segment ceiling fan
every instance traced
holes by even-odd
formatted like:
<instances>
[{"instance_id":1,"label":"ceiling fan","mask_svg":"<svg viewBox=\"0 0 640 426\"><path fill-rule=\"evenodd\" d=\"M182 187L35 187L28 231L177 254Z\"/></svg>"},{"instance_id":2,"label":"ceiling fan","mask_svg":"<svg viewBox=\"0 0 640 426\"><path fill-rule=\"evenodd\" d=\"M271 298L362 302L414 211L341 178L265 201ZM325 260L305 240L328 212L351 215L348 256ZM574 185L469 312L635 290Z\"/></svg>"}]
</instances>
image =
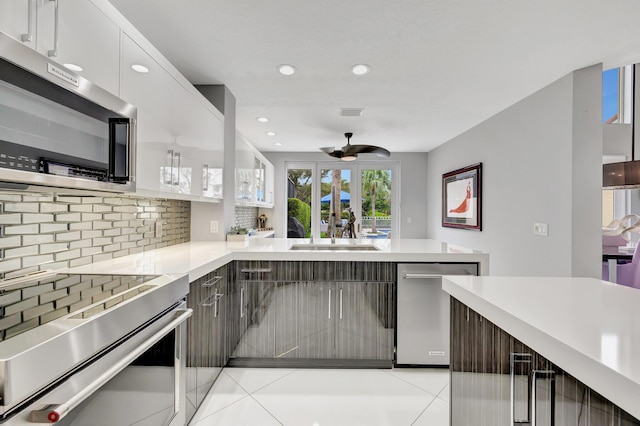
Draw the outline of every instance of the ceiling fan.
<instances>
[{"instance_id":1,"label":"ceiling fan","mask_svg":"<svg viewBox=\"0 0 640 426\"><path fill-rule=\"evenodd\" d=\"M380 157L390 157L390 152L383 148L371 145L350 145L350 138L354 135L350 131L344 134L347 139L347 145L343 146L342 149L338 150L333 147L326 147L320 148L322 151L333 157L338 158L344 161L354 161L360 153L373 153Z\"/></svg>"}]
</instances>

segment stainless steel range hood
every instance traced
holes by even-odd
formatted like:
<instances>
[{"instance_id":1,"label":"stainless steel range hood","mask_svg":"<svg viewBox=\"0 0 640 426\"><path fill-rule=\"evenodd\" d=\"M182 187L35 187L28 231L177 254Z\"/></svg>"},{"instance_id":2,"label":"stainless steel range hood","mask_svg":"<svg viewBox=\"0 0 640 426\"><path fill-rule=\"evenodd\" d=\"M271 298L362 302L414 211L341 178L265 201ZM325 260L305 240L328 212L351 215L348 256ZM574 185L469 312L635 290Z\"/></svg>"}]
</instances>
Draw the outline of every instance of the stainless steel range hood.
<instances>
[{"instance_id":1,"label":"stainless steel range hood","mask_svg":"<svg viewBox=\"0 0 640 426\"><path fill-rule=\"evenodd\" d=\"M604 164L603 165L603 188L608 189L635 189L640 188L640 160L632 161Z\"/></svg>"}]
</instances>

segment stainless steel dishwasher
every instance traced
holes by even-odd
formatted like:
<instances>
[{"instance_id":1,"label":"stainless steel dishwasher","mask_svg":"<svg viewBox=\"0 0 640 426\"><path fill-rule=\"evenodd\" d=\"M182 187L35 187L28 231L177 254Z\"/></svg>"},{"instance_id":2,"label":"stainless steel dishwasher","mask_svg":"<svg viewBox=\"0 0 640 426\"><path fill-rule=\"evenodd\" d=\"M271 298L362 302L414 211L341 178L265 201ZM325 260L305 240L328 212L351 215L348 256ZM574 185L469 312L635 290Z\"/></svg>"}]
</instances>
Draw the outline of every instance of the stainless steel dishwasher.
<instances>
[{"instance_id":1,"label":"stainless steel dishwasher","mask_svg":"<svg viewBox=\"0 0 640 426\"><path fill-rule=\"evenodd\" d=\"M478 275L478 265L474 263L414 263L412 264L398 264L397 275L397 313L396 366L421 365L449 365L450 335L450 308L449 295L442 290L442 275Z\"/></svg>"}]
</instances>

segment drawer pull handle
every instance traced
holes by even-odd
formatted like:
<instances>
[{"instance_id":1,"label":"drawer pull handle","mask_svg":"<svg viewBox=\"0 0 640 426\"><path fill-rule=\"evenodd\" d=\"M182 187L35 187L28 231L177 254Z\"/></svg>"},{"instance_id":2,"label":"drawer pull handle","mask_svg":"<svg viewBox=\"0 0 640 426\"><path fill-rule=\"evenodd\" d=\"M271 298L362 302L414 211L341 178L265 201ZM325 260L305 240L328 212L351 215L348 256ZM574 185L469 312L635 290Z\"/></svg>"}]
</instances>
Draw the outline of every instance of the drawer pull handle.
<instances>
[{"instance_id":1,"label":"drawer pull handle","mask_svg":"<svg viewBox=\"0 0 640 426\"><path fill-rule=\"evenodd\" d=\"M224 278L223 276L215 276L208 280L201 285L201 287L210 287L214 285Z\"/></svg>"},{"instance_id":2,"label":"drawer pull handle","mask_svg":"<svg viewBox=\"0 0 640 426\"><path fill-rule=\"evenodd\" d=\"M272 272L272 268L244 268L240 270L243 273L268 273Z\"/></svg>"}]
</instances>

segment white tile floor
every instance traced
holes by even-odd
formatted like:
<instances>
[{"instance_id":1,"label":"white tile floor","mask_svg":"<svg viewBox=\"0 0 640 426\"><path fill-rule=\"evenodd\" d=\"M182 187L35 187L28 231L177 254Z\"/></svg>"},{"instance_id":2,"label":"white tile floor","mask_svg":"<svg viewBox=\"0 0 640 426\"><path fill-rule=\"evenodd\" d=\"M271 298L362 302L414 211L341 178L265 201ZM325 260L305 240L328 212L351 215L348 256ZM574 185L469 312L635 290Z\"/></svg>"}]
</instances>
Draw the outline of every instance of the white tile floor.
<instances>
[{"instance_id":1,"label":"white tile floor","mask_svg":"<svg viewBox=\"0 0 640 426\"><path fill-rule=\"evenodd\" d=\"M324 369L265 369L225 368L191 422L191 426L288 425L294 426L389 425L445 426L449 424L449 372L445 369L336 370Z\"/></svg>"}]
</instances>

